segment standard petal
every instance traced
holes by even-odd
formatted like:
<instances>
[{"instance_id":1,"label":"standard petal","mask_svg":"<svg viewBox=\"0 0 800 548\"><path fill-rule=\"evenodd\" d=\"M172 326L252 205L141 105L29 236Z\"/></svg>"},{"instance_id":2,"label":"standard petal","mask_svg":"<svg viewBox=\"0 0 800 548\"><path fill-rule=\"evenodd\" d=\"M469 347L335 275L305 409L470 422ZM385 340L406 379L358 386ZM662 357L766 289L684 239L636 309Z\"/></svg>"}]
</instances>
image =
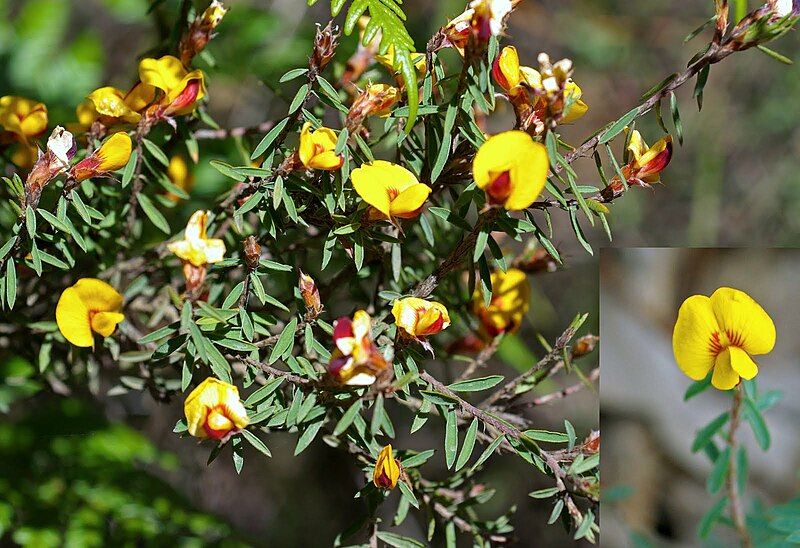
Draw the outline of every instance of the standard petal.
<instances>
[{"instance_id":1,"label":"standard petal","mask_svg":"<svg viewBox=\"0 0 800 548\"><path fill-rule=\"evenodd\" d=\"M76 346L83 347L93 347L93 339L89 317L89 309L81 298L79 292L73 287L66 288L59 299L56 310L56 321L60 331L67 341Z\"/></svg>"},{"instance_id":2,"label":"standard petal","mask_svg":"<svg viewBox=\"0 0 800 548\"><path fill-rule=\"evenodd\" d=\"M207 264L217 263L223 260L226 250L226 248L223 240L219 239L209 239L205 241L205 260Z\"/></svg>"},{"instance_id":3,"label":"standard petal","mask_svg":"<svg viewBox=\"0 0 800 548\"><path fill-rule=\"evenodd\" d=\"M742 291L728 287L721 287L715 291L711 298L711 303L718 323L726 333L732 345L741 347L747 354L758 355L770 352L774 348L776 337L776 330L773 321L760 305L751 297Z\"/></svg>"},{"instance_id":4,"label":"standard petal","mask_svg":"<svg viewBox=\"0 0 800 548\"><path fill-rule=\"evenodd\" d=\"M714 367L714 371L712 377L712 385L716 388L722 390L729 390L733 388L738 384L740 377L733 369L731 365L731 354L728 348L717 356Z\"/></svg>"},{"instance_id":5,"label":"standard petal","mask_svg":"<svg viewBox=\"0 0 800 548\"><path fill-rule=\"evenodd\" d=\"M89 310L95 312L117 312L122 308L123 298L112 286L101 280L92 278L81 278L73 287L80 299Z\"/></svg>"},{"instance_id":6,"label":"standard petal","mask_svg":"<svg viewBox=\"0 0 800 548\"><path fill-rule=\"evenodd\" d=\"M179 59L170 55L166 55L158 59L150 58L142 59L139 65L139 75L141 82L155 87L167 93L179 87L181 82L187 74L185 69Z\"/></svg>"},{"instance_id":7,"label":"standard petal","mask_svg":"<svg viewBox=\"0 0 800 548\"><path fill-rule=\"evenodd\" d=\"M758 372L758 367L749 355L745 351L737 347L733 346L728 349L730 353L730 360L732 369L740 376L748 380L754 378Z\"/></svg>"},{"instance_id":8,"label":"standard petal","mask_svg":"<svg viewBox=\"0 0 800 548\"><path fill-rule=\"evenodd\" d=\"M368 164L354 170L351 174L351 180L354 188L361 198L367 203L375 208L388 218L390 215L390 198L389 189L391 183L380 177L382 170L378 170L370 169L370 165Z\"/></svg>"},{"instance_id":9,"label":"standard petal","mask_svg":"<svg viewBox=\"0 0 800 548\"><path fill-rule=\"evenodd\" d=\"M680 307L673 333L673 352L679 367L686 375L695 380L702 380L714 365L715 361L715 354L712 348L715 333L719 333L720 329L712 309L710 299L703 295L695 295L686 299Z\"/></svg>"}]
</instances>

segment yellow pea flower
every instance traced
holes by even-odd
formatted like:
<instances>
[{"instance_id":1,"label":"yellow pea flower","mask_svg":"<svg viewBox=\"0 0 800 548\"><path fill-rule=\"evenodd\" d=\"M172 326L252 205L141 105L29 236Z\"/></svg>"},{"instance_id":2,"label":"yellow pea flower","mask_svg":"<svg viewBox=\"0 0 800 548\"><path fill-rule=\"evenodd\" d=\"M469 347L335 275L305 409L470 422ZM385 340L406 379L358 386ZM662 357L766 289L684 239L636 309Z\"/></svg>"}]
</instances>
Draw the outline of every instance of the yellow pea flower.
<instances>
[{"instance_id":1,"label":"yellow pea flower","mask_svg":"<svg viewBox=\"0 0 800 548\"><path fill-rule=\"evenodd\" d=\"M246 427L250 422L243 404L240 399L237 387L213 377L208 377L193 390L187 397L184 403L184 412L186 417L189 434L202 439L209 438L220 441L225 441L232 434Z\"/></svg>"},{"instance_id":2,"label":"yellow pea flower","mask_svg":"<svg viewBox=\"0 0 800 548\"><path fill-rule=\"evenodd\" d=\"M713 368L712 385L717 389L728 390L740 383L740 378L753 379L759 371L751 356L769 353L773 349L777 333L772 319L754 299L742 291L728 287L720 287L709 297L702 295L694 295L686 299L680 307L673 333L673 350L676 361L683 373L695 380L702 380Z\"/></svg>"},{"instance_id":3,"label":"yellow pea flower","mask_svg":"<svg viewBox=\"0 0 800 548\"><path fill-rule=\"evenodd\" d=\"M344 384L358 386L370 385L376 381L376 375L385 369L388 365L371 338L371 318L364 310L358 310L352 320L348 317L342 317L334 322L333 340L336 348L332 354L328 366L328 371L336 380Z\"/></svg>"},{"instance_id":4,"label":"yellow pea flower","mask_svg":"<svg viewBox=\"0 0 800 548\"><path fill-rule=\"evenodd\" d=\"M492 74L495 81L502 89L509 93L518 88L523 81L524 81L517 51L514 46L505 46L494 62L492 69Z\"/></svg>"},{"instance_id":5,"label":"yellow pea flower","mask_svg":"<svg viewBox=\"0 0 800 548\"><path fill-rule=\"evenodd\" d=\"M139 75L141 83L161 91L163 95L158 103L161 109L160 114L167 115L181 115L190 113L195 109L197 102L205 96L204 74L201 70L195 70L188 72L179 59L173 56L167 55L158 59L148 58L143 59L139 65ZM147 93L143 89L140 93Z\"/></svg>"},{"instance_id":6,"label":"yellow pea flower","mask_svg":"<svg viewBox=\"0 0 800 548\"><path fill-rule=\"evenodd\" d=\"M544 188L549 167L548 157L545 146L533 140L531 136L521 131L513 130L494 135L482 144L473 160L473 175L477 186L485 190L489 204L502 206L510 211L526 209L535 201Z\"/></svg>"},{"instance_id":7,"label":"yellow pea flower","mask_svg":"<svg viewBox=\"0 0 800 548\"><path fill-rule=\"evenodd\" d=\"M378 218L383 218L394 222L395 218L409 219L417 217L421 213L423 205L432 189L428 186L419 182L414 174L402 166L381 160L377 160L371 163L365 164L351 172L352 185L361 198L379 212Z\"/></svg>"},{"instance_id":8,"label":"yellow pea flower","mask_svg":"<svg viewBox=\"0 0 800 548\"><path fill-rule=\"evenodd\" d=\"M78 347L94 347L93 333L97 333L103 337L108 337L114 332L116 325L124 320L124 315L120 312L123 302L123 297L111 286L102 280L91 278L82 278L72 286L64 290L59 299L56 309L56 321L60 331L67 341Z\"/></svg>"},{"instance_id":9,"label":"yellow pea flower","mask_svg":"<svg viewBox=\"0 0 800 548\"><path fill-rule=\"evenodd\" d=\"M117 132L110 137L95 151L89 156L73 166L70 173L75 180L82 181L88 178L120 169L126 165L130 158L132 150L132 145L130 137L124 132Z\"/></svg>"},{"instance_id":10,"label":"yellow pea flower","mask_svg":"<svg viewBox=\"0 0 800 548\"><path fill-rule=\"evenodd\" d=\"M450 318L446 307L441 303L414 297L408 297L393 301L392 311L396 324L403 334L415 339L423 339L428 336L435 334L447 328L450 324Z\"/></svg>"},{"instance_id":11,"label":"yellow pea flower","mask_svg":"<svg viewBox=\"0 0 800 548\"><path fill-rule=\"evenodd\" d=\"M222 3L217 0L213 0L203 13L201 17L201 25L212 30L216 28L221 22L228 10L224 6Z\"/></svg>"},{"instance_id":12,"label":"yellow pea flower","mask_svg":"<svg viewBox=\"0 0 800 548\"><path fill-rule=\"evenodd\" d=\"M305 167L309 169L332 170L337 170L343 165L343 157L334 153L337 141L337 134L331 129L324 126L312 131L310 122L306 122L302 127L298 152L300 160Z\"/></svg>"},{"instance_id":13,"label":"yellow pea flower","mask_svg":"<svg viewBox=\"0 0 800 548\"><path fill-rule=\"evenodd\" d=\"M379 454L374 468L373 477L373 482L376 487L390 490L395 488L400 476L400 464L393 456L393 451L391 445L386 445Z\"/></svg>"},{"instance_id":14,"label":"yellow pea flower","mask_svg":"<svg viewBox=\"0 0 800 548\"><path fill-rule=\"evenodd\" d=\"M510 0L472 0L465 11L448 23L442 30L451 45L463 55L471 33L477 39L485 44L492 36L498 36L503 32L507 18L514 7L514 2Z\"/></svg>"},{"instance_id":15,"label":"yellow pea flower","mask_svg":"<svg viewBox=\"0 0 800 548\"><path fill-rule=\"evenodd\" d=\"M638 130L633 130L627 147L631 157L629 163L623 170L623 174L630 179L637 179L647 183L655 183L660 181L660 173L670 162L673 148L672 143L672 136L668 135L655 143L652 147L648 147Z\"/></svg>"},{"instance_id":16,"label":"yellow pea flower","mask_svg":"<svg viewBox=\"0 0 800 548\"><path fill-rule=\"evenodd\" d=\"M46 106L42 103L26 98L15 96L2 96L0 100L0 126L3 130L0 134L0 144L7 144L16 143L11 152L11 159L14 164L23 169L29 169L36 162L38 155L37 146L29 141L45 133L48 122L48 115Z\"/></svg>"},{"instance_id":17,"label":"yellow pea flower","mask_svg":"<svg viewBox=\"0 0 800 548\"><path fill-rule=\"evenodd\" d=\"M205 265L222 261L226 250L224 240L207 237L208 211L199 210L192 215L186 226L184 239L169 243L168 249L184 261L196 267L201 267Z\"/></svg>"},{"instance_id":18,"label":"yellow pea flower","mask_svg":"<svg viewBox=\"0 0 800 548\"><path fill-rule=\"evenodd\" d=\"M173 155L170 159L167 169L167 176L172 183L179 188L189 193L194 185L194 178L184 157L180 155ZM170 192L166 195L171 201L176 202L180 201L180 197Z\"/></svg>"},{"instance_id":19,"label":"yellow pea flower","mask_svg":"<svg viewBox=\"0 0 800 548\"><path fill-rule=\"evenodd\" d=\"M0 126L16 140L25 143L45 132L48 122L48 114L46 106L42 103L26 98L15 96L2 96L0 100Z\"/></svg>"},{"instance_id":20,"label":"yellow pea flower","mask_svg":"<svg viewBox=\"0 0 800 548\"><path fill-rule=\"evenodd\" d=\"M530 302L530 288L525 272L515 268L510 268L505 272L497 270L491 274L492 290L492 297L488 306L485 305L482 292L478 288L473 297L473 309L487 334L493 337L505 332L513 332L520 328L522 320L529 310Z\"/></svg>"}]
</instances>

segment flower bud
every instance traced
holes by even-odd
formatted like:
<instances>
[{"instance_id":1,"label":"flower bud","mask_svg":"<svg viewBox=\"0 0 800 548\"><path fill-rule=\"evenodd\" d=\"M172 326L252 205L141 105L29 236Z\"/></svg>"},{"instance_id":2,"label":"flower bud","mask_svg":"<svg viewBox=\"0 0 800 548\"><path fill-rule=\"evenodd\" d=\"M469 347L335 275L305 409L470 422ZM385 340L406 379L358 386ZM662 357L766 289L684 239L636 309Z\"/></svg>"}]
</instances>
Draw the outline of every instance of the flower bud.
<instances>
[{"instance_id":1,"label":"flower bud","mask_svg":"<svg viewBox=\"0 0 800 548\"><path fill-rule=\"evenodd\" d=\"M345 124L351 134L356 132L366 118L370 116L388 116L391 109L400 99L400 93L398 89L392 86L384 84L370 84L354 101L348 112Z\"/></svg>"},{"instance_id":2,"label":"flower bud","mask_svg":"<svg viewBox=\"0 0 800 548\"><path fill-rule=\"evenodd\" d=\"M68 169L70 161L74 157L76 150L76 143L72 134L61 126L57 126L53 131L47 142L47 150L43 152L39 151L38 157L26 180L25 187L25 205L37 206L43 187L54 178Z\"/></svg>"},{"instance_id":3,"label":"flower bud","mask_svg":"<svg viewBox=\"0 0 800 548\"><path fill-rule=\"evenodd\" d=\"M599 339L596 335L586 335L579 338L572 347L572 357L575 359L582 357L590 353L594 350Z\"/></svg>"},{"instance_id":4,"label":"flower bud","mask_svg":"<svg viewBox=\"0 0 800 548\"><path fill-rule=\"evenodd\" d=\"M130 157L132 150L132 145L130 137L125 132L118 132L113 135L104 142L101 147L89 156L75 165L70 172L72 176L75 180L80 181L120 169L126 165Z\"/></svg>"},{"instance_id":5,"label":"flower bud","mask_svg":"<svg viewBox=\"0 0 800 548\"><path fill-rule=\"evenodd\" d=\"M373 473L373 482L376 487L390 490L396 487L400 474L400 465L398 461L394 459L391 445L387 445L381 451L377 458Z\"/></svg>"},{"instance_id":6,"label":"flower bud","mask_svg":"<svg viewBox=\"0 0 800 548\"><path fill-rule=\"evenodd\" d=\"M240 399L237 387L213 377L208 377L189 394L184 403L184 411L187 421L188 431L190 435L203 439L209 438L222 442L230 438L231 434L238 432L250 423L246 411Z\"/></svg>"},{"instance_id":7,"label":"flower bud","mask_svg":"<svg viewBox=\"0 0 800 548\"><path fill-rule=\"evenodd\" d=\"M250 235L244 240L244 257L245 263L250 270L254 270L258 267L261 251L261 247L254 236Z\"/></svg>"},{"instance_id":8,"label":"flower bud","mask_svg":"<svg viewBox=\"0 0 800 548\"><path fill-rule=\"evenodd\" d=\"M316 318L320 313L323 307L322 306L319 291L313 278L301 271L299 279L299 288L307 310L308 314L311 318Z\"/></svg>"},{"instance_id":9,"label":"flower bud","mask_svg":"<svg viewBox=\"0 0 800 548\"><path fill-rule=\"evenodd\" d=\"M180 57L184 65L188 66L193 58L204 49L213 36L213 32L222 20L227 10L220 1L214 0L204 12L197 17L181 38L179 45Z\"/></svg>"},{"instance_id":10,"label":"flower bud","mask_svg":"<svg viewBox=\"0 0 800 548\"><path fill-rule=\"evenodd\" d=\"M325 28L321 28L318 24L314 41L314 48L311 60L311 63L319 73L327 66L334 56L335 50L338 45L339 30L337 26L333 25L333 21L329 21Z\"/></svg>"}]
</instances>

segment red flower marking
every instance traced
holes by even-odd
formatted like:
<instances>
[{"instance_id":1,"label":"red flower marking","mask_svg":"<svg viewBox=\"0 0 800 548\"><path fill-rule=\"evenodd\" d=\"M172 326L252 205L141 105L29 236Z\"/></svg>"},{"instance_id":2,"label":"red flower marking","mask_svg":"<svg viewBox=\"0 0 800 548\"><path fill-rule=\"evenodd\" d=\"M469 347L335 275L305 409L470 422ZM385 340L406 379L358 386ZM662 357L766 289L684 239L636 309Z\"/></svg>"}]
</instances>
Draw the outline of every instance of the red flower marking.
<instances>
[{"instance_id":1,"label":"red flower marking","mask_svg":"<svg viewBox=\"0 0 800 548\"><path fill-rule=\"evenodd\" d=\"M486 192L489 197L489 202L493 205L498 205L503 204L511 193L512 188L511 187L510 175L508 171L506 171L497 176L489 185L486 189Z\"/></svg>"},{"instance_id":2,"label":"red flower marking","mask_svg":"<svg viewBox=\"0 0 800 548\"><path fill-rule=\"evenodd\" d=\"M230 412L226 405L220 404L206 410L206 417L203 424L203 429L210 438L219 440L225 437L233 429L221 430L213 429L208 423L208 419L212 412L216 412L223 415L233 423Z\"/></svg>"},{"instance_id":3,"label":"red flower marking","mask_svg":"<svg viewBox=\"0 0 800 548\"><path fill-rule=\"evenodd\" d=\"M719 332L714 331L711 336L711 340L709 342L710 349L711 354L715 356L722 352L723 348L720 340L720 336Z\"/></svg>"}]
</instances>

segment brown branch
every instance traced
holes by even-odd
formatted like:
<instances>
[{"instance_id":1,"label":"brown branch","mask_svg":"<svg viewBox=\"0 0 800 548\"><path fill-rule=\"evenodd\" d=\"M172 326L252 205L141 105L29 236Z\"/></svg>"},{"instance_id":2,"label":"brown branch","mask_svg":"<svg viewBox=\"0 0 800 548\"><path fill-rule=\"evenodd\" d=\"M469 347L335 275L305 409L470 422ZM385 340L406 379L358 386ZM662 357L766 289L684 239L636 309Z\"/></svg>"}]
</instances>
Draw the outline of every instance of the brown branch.
<instances>
[{"instance_id":1,"label":"brown branch","mask_svg":"<svg viewBox=\"0 0 800 548\"><path fill-rule=\"evenodd\" d=\"M734 391L733 402L731 412L729 436L728 444L730 449L729 462L729 470L727 480L728 495L730 500L730 509L732 522L737 533L741 540L741 544L743 548L751 548L752 544L746 523L745 515L741 498L738 489L738 472L736 462L736 452L738 444L736 435L740 422L740 415L743 393L743 387L740 383Z\"/></svg>"},{"instance_id":2,"label":"brown branch","mask_svg":"<svg viewBox=\"0 0 800 548\"><path fill-rule=\"evenodd\" d=\"M525 407L532 407L545 405L569 396L587 387L591 383L598 380L600 371L598 366L589 373L586 379L587 383L583 381L564 388L560 390L541 396L530 401L517 404L511 407L514 409Z\"/></svg>"},{"instance_id":3,"label":"brown branch","mask_svg":"<svg viewBox=\"0 0 800 548\"><path fill-rule=\"evenodd\" d=\"M272 121L265 121L258 125L246 127L222 128L216 129L206 128L195 130L191 135L197 140L206 140L225 139L233 137L240 137L254 133L261 133L268 132L276 124Z\"/></svg>"},{"instance_id":4,"label":"brown branch","mask_svg":"<svg viewBox=\"0 0 800 548\"><path fill-rule=\"evenodd\" d=\"M499 208L492 208L481 213L475 225L471 231L460 240L456 246L439 266L427 277L416 285L411 292L414 297L425 298L431 295L442 279L455 269L467 255L473 251L478 235L485 226L493 221L499 214Z\"/></svg>"},{"instance_id":5,"label":"brown branch","mask_svg":"<svg viewBox=\"0 0 800 548\"><path fill-rule=\"evenodd\" d=\"M473 359L469 363L458 377L456 380L459 381L467 379L478 369L484 366L489 359L494 355L498 348L501 338L499 337L494 337L490 343L480 351L478 355Z\"/></svg>"}]
</instances>

